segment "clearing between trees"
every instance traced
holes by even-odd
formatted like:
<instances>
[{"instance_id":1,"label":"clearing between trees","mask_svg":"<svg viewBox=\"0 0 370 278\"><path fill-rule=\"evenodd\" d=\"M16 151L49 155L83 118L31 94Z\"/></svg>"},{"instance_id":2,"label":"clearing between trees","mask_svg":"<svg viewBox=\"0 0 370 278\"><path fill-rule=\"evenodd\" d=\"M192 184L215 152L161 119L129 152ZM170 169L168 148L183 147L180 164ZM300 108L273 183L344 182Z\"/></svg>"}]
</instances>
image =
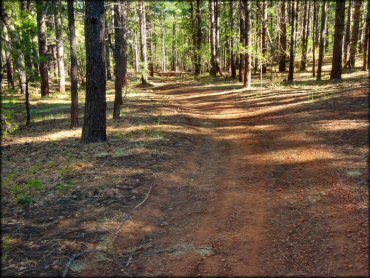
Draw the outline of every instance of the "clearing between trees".
<instances>
[{"instance_id":1,"label":"clearing between trees","mask_svg":"<svg viewBox=\"0 0 370 278\"><path fill-rule=\"evenodd\" d=\"M368 139L368 80L365 72L347 73L345 82L310 81L304 73L299 74L299 81L289 85L271 83L269 88L247 90L233 80L226 78L178 79L169 77L149 88L130 87L124 102L123 117L115 122L110 114L107 121L108 143L80 144L81 128L69 130L69 100L65 94L32 102L39 112L32 127L20 129L3 140L3 224L3 275L60 275L64 272L73 276L110 275L173 275L190 276L285 275L333 276L368 275ZM4 99L5 107L8 100L21 111L23 104L13 97ZM27 185L27 191L20 196L13 184ZM113 91L108 83L108 111L112 107Z\"/></svg>"}]
</instances>

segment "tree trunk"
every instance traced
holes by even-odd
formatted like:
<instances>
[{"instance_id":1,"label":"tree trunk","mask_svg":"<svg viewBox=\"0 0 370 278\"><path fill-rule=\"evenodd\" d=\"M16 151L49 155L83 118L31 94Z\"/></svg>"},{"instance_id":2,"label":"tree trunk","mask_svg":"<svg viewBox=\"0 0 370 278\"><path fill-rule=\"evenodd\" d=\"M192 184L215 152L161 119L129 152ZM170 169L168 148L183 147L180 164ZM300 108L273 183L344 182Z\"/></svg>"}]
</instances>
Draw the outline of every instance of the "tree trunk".
<instances>
[{"instance_id":1,"label":"tree trunk","mask_svg":"<svg viewBox=\"0 0 370 278\"><path fill-rule=\"evenodd\" d=\"M115 76L115 94L113 116L114 119L120 119L120 107L123 103L122 92L123 87L127 82L127 50L126 27L126 13L127 1L123 0L118 2L119 5L116 4L114 7L114 16L115 38Z\"/></svg>"},{"instance_id":2,"label":"tree trunk","mask_svg":"<svg viewBox=\"0 0 370 278\"><path fill-rule=\"evenodd\" d=\"M250 88L251 84L251 55L250 51L251 45L251 1L249 0L243 0L244 11L245 17L245 47L247 51L246 50L245 57L245 67L244 74L243 87L246 88Z\"/></svg>"},{"instance_id":3,"label":"tree trunk","mask_svg":"<svg viewBox=\"0 0 370 278\"><path fill-rule=\"evenodd\" d=\"M342 49L343 45L344 23L343 18L345 18L345 1L341 0L336 0L335 26L334 37L333 54L331 74L330 78L331 80L336 79L341 79L342 69Z\"/></svg>"},{"instance_id":4,"label":"tree trunk","mask_svg":"<svg viewBox=\"0 0 370 278\"><path fill-rule=\"evenodd\" d=\"M288 81L292 82L294 78L294 70L295 56L296 36L296 23L295 25L296 17L296 4L297 6L296 0L294 0L292 1L291 12L291 40L290 53L289 70L288 77Z\"/></svg>"},{"instance_id":5,"label":"tree trunk","mask_svg":"<svg viewBox=\"0 0 370 278\"><path fill-rule=\"evenodd\" d=\"M210 29L211 57L211 65L210 74L211 76L215 76L217 75L216 56L216 41L215 14L215 0L210 0L209 4L210 6Z\"/></svg>"},{"instance_id":6,"label":"tree trunk","mask_svg":"<svg viewBox=\"0 0 370 278\"><path fill-rule=\"evenodd\" d=\"M105 53L105 35L104 12L104 1L85 1L85 32L86 54L86 73L87 77L86 90L86 95L84 121L81 139L82 143L99 142L106 141L107 138L106 133L106 76Z\"/></svg>"},{"instance_id":7,"label":"tree trunk","mask_svg":"<svg viewBox=\"0 0 370 278\"><path fill-rule=\"evenodd\" d=\"M161 21L161 25L162 43L162 72L166 72L166 57L165 40L165 23L164 25L165 18L164 13L162 10Z\"/></svg>"},{"instance_id":8,"label":"tree trunk","mask_svg":"<svg viewBox=\"0 0 370 278\"><path fill-rule=\"evenodd\" d=\"M310 5L311 7L309 0L305 0L304 9L303 26L302 45L302 52L300 68L301 71L305 71L306 70L307 56L308 38L309 36L309 29L310 9Z\"/></svg>"},{"instance_id":9,"label":"tree trunk","mask_svg":"<svg viewBox=\"0 0 370 278\"><path fill-rule=\"evenodd\" d=\"M4 1L1 1L1 10L3 22L5 25L7 30L8 30L11 42L12 47L18 54L18 59L15 60L15 65L19 73L19 79L21 91L22 94L26 93L26 71L24 55L22 51L20 51L21 49L21 44L20 39L14 25L5 8L5 4Z\"/></svg>"},{"instance_id":10,"label":"tree trunk","mask_svg":"<svg viewBox=\"0 0 370 278\"><path fill-rule=\"evenodd\" d=\"M236 77L236 59L234 51L234 42L235 42L233 33L234 33L235 26L234 11L234 1L230 1L230 19L231 25L230 23L231 30L230 30L232 34L230 40L231 38L230 45L231 50L230 57L231 73L231 77L235 79Z\"/></svg>"},{"instance_id":11,"label":"tree trunk","mask_svg":"<svg viewBox=\"0 0 370 278\"><path fill-rule=\"evenodd\" d=\"M202 1L204 0L197 0L196 16L197 20L196 27L196 50L195 69L195 74L196 76L200 74L201 72L201 58L202 38L202 16L201 11Z\"/></svg>"},{"instance_id":12,"label":"tree trunk","mask_svg":"<svg viewBox=\"0 0 370 278\"><path fill-rule=\"evenodd\" d=\"M279 46L280 51L279 60L279 72L285 72L286 70L286 60L287 40L287 35L286 16L286 5L287 1L283 0L281 2L281 11L280 28L281 32L280 33L279 41L280 47Z\"/></svg>"},{"instance_id":13,"label":"tree trunk","mask_svg":"<svg viewBox=\"0 0 370 278\"><path fill-rule=\"evenodd\" d=\"M354 0L354 6L353 23L351 32L350 51L349 61L347 65L348 68L353 68L355 67L355 63L357 51L357 47L359 36L359 29L361 13L362 4L362 0Z\"/></svg>"},{"instance_id":14,"label":"tree trunk","mask_svg":"<svg viewBox=\"0 0 370 278\"><path fill-rule=\"evenodd\" d=\"M107 80L112 80L112 69L110 55L110 48L109 46L111 42L111 37L109 29L109 26L107 18L105 18L105 52L106 58L105 56L106 64L106 72Z\"/></svg>"},{"instance_id":15,"label":"tree trunk","mask_svg":"<svg viewBox=\"0 0 370 278\"><path fill-rule=\"evenodd\" d=\"M368 69L370 69L370 58L369 60L370 52L370 0L368 0L367 3L367 15L366 20L365 39L364 46L363 59L363 63L362 70L365 71Z\"/></svg>"},{"instance_id":16,"label":"tree trunk","mask_svg":"<svg viewBox=\"0 0 370 278\"><path fill-rule=\"evenodd\" d=\"M134 43L135 51L135 55L134 59L135 63L135 71L137 74L140 70L139 63L140 65L139 52L139 47L138 36L137 34L133 36L135 36L135 45Z\"/></svg>"},{"instance_id":17,"label":"tree trunk","mask_svg":"<svg viewBox=\"0 0 370 278\"><path fill-rule=\"evenodd\" d=\"M351 8L352 0L349 0L349 4L347 14L346 28L344 42L344 60L343 60L345 65L343 66L347 67L346 66L349 62L350 44L351 24Z\"/></svg>"},{"instance_id":18,"label":"tree trunk","mask_svg":"<svg viewBox=\"0 0 370 278\"><path fill-rule=\"evenodd\" d=\"M41 96L43 97L49 95L50 91L49 90L49 78L48 74L47 53L46 28L46 14L45 3L38 1L37 4L37 16L38 30L39 52L39 56L40 60L39 69L41 77Z\"/></svg>"},{"instance_id":19,"label":"tree trunk","mask_svg":"<svg viewBox=\"0 0 370 278\"><path fill-rule=\"evenodd\" d=\"M74 0L68 0L68 24L70 35L69 34L70 44L70 52L71 66L70 70L71 82L71 120L70 127L73 128L78 126L78 74L77 55L76 40L75 27L74 8L73 3L74 5Z\"/></svg>"},{"instance_id":20,"label":"tree trunk","mask_svg":"<svg viewBox=\"0 0 370 278\"><path fill-rule=\"evenodd\" d=\"M62 33L62 27L61 14L60 7L61 9L61 4L60 0L55 0L53 4L55 5L54 10L55 8L54 20L55 18L55 31L56 35L57 57L57 61L59 76L59 92L64 94L65 90L65 76L64 55L64 49Z\"/></svg>"},{"instance_id":21,"label":"tree trunk","mask_svg":"<svg viewBox=\"0 0 370 278\"><path fill-rule=\"evenodd\" d=\"M140 0L140 25L141 45L141 63L142 61L141 72L142 75L141 80L142 84L144 85L148 83L148 68L147 51L147 47L146 26L146 20L145 5L143 0Z\"/></svg>"},{"instance_id":22,"label":"tree trunk","mask_svg":"<svg viewBox=\"0 0 370 278\"><path fill-rule=\"evenodd\" d=\"M262 66L262 73L266 73L267 71L266 60L267 46L267 42L266 38L267 34L267 0L263 0L262 3L262 38L261 36L262 42L262 61L263 59ZM247 17L246 20L248 20Z\"/></svg>"},{"instance_id":23,"label":"tree trunk","mask_svg":"<svg viewBox=\"0 0 370 278\"><path fill-rule=\"evenodd\" d=\"M321 24L320 37L319 52L319 56L317 74L317 80L321 80L322 74L322 67L324 58L325 50L326 35L327 21L327 8L328 2L327 0L323 0L321 12Z\"/></svg>"},{"instance_id":24,"label":"tree trunk","mask_svg":"<svg viewBox=\"0 0 370 278\"><path fill-rule=\"evenodd\" d=\"M316 65L316 53L318 38L318 11L319 7L318 2L317 0L314 0L314 5L313 10L314 8L313 22L312 27L313 25L312 36L313 43L312 54L313 58L312 67L312 73L313 77L315 77Z\"/></svg>"},{"instance_id":25,"label":"tree trunk","mask_svg":"<svg viewBox=\"0 0 370 278\"><path fill-rule=\"evenodd\" d=\"M8 84L8 88L15 88L14 77L13 78L14 74L13 59L11 52L12 48L10 44L7 28L4 24L3 26L3 32L6 45L6 46L5 50L3 47L3 49L5 53L5 61L7 77Z\"/></svg>"},{"instance_id":26,"label":"tree trunk","mask_svg":"<svg viewBox=\"0 0 370 278\"><path fill-rule=\"evenodd\" d=\"M240 44L244 46L245 44L245 6L244 8L245 2L242 0L240 0L239 4L240 8ZM241 82L243 81L245 66L245 57L243 52L240 53L239 62L239 82Z\"/></svg>"},{"instance_id":27,"label":"tree trunk","mask_svg":"<svg viewBox=\"0 0 370 278\"><path fill-rule=\"evenodd\" d=\"M147 40L148 58L149 75L152 77L154 77L154 72L153 53L153 40L152 15L150 10L148 8L146 17L147 21L147 29L148 35Z\"/></svg>"}]
</instances>

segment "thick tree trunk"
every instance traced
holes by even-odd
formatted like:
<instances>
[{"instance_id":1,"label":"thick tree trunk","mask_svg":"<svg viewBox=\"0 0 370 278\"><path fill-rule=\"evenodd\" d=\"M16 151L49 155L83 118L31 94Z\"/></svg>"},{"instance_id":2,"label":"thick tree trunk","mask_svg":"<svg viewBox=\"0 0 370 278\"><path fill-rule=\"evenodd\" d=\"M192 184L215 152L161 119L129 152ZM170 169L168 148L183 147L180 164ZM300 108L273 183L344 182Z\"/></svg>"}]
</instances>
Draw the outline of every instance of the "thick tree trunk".
<instances>
[{"instance_id":1,"label":"thick tree trunk","mask_svg":"<svg viewBox=\"0 0 370 278\"><path fill-rule=\"evenodd\" d=\"M346 66L349 62L350 44L351 25L351 8L352 0L349 0L347 15L346 27L344 41L344 60L343 60L345 65L343 66L347 67Z\"/></svg>"},{"instance_id":2,"label":"thick tree trunk","mask_svg":"<svg viewBox=\"0 0 370 278\"><path fill-rule=\"evenodd\" d=\"M115 76L115 94L113 116L114 119L120 119L120 107L123 103L122 92L123 87L127 82L127 50L126 27L126 13L127 1L123 0L118 2L119 5L114 5L114 16L115 38Z\"/></svg>"},{"instance_id":3,"label":"thick tree trunk","mask_svg":"<svg viewBox=\"0 0 370 278\"><path fill-rule=\"evenodd\" d=\"M368 0L367 3L367 9L366 26L365 39L363 57L363 63L362 70L365 71L368 69L370 70L370 58L369 60L370 54L370 0Z\"/></svg>"},{"instance_id":4,"label":"thick tree trunk","mask_svg":"<svg viewBox=\"0 0 370 278\"><path fill-rule=\"evenodd\" d=\"M85 143L106 141L107 138L106 133L106 76L105 53L105 35L104 12L104 1L85 1L85 32L86 54L86 71L87 77L84 119L81 142Z\"/></svg>"},{"instance_id":5,"label":"thick tree trunk","mask_svg":"<svg viewBox=\"0 0 370 278\"><path fill-rule=\"evenodd\" d=\"M243 87L246 88L250 88L251 84L251 55L250 51L251 45L251 1L249 0L243 0L244 4L245 24L245 47L247 50L245 54L245 67L244 74Z\"/></svg>"},{"instance_id":6,"label":"thick tree trunk","mask_svg":"<svg viewBox=\"0 0 370 278\"><path fill-rule=\"evenodd\" d=\"M56 35L57 57L57 61L59 76L59 92L64 94L65 90L65 76L64 55L64 49L62 33L62 27L61 14L60 7L61 9L61 4L60 0L55 0L53 4L55 5L54 10L55 8L54 20L55 18L55 31Z\"/></svg>"},{"instance_id":7,"label":"thick tree trunk","mask_svg":"<svg viewBox=\"0 0 370 278\"><path fill-rule=\"evenodd\" d=\"M287 41L287 36L286 15L286 6L287 2L285 0L281 0L281 13L280 24L280 28L279 47L279 72L285 72L286 70L286 61Z\"/></svg>"},{"instance_id":8,"label":"thick tree trunk","mask_svg":"<svg viewBox=\"0 0 370 278\"><path fill-rule=\"evenodd\" d=\"M333 53L332 66L330 79L341 79L342 69L342 49L343 45L344 23L343 19L345 16L345 1L341 0L336 0L335 28L334 38Z\"/></svg>"},{"instance_id":9,"label":"thick tree trunk","mask_svg":"<svg viewBox=\"0 0 370 278\"><path fill-rule=\"evenodd\" d=\"M294 0L292 1L291 12L291 38L290 53L289 70L288 77L288 81L293 81L294 77L294 72L295 56L296 36L296 4L297 6L296 0Z\"/></svg>"},{"instance_id":10,"label":"thick tree trunk","mask_svg":"<svg viewBox=\"0 0 370 278\"><path fill-rule=\"evenodd\" d=\"M362 4L362 0L354 0L354 6L353 23L351 32L350 49L350 53L349 60L347 66L349 68L353 68L355 67L355 63L357 51L357 47L359 36L359 31L361 12Z\"/></svg>"},{"instance_id":11,"label":"thick tree trunk","mask_svg":"<svg viewBox=\"0 0 370 278\"><path fill-rule=\"evenodd\" d=\"M140 48L141 56L141 65L142 63L141 70L141 75L142 73L141 80L142 84L144 85L148 83L148 69L147 50L147 46L146 25L146 20L145 5L143 0L140 0L140 26L141 46L141 50Z\"/></svg>"},{"instance_id":12,"label":"thick tree trunk","mask_svg":"<svg viewBox=\"0 0 370 278\"><path fill-rule=\"evenodd\" d=\"M76 36L75 27L74 8L73 3L74 5L74 0L68 0L68 24L70 35L69 33L70 47L70 54L71 66L70 70L71 82L71 120L70 127L73 128L78 126L78 74L77 55Z\"/></svg>"},{"instance_id":13,"label":"thick tree trunk","mask_svg":"<svg viewBox=\"0 0 370 278\"><path fill-rule=\"evenodd\" d=\"M309 0L305 0L304 9L303 26L302 45L302 52L300 68L301 71L306 71L307 57L308 40L309 34L310 5L311 7Z\"/></svg>"},{"instance_id":14,"label":"thick tree trunk","mask_svg":"<svg viewBox=\"0 0 370 278\"><path fill-rule=\"evenodd\" d=\"M235 44L234 36L232 35L230 39L230 46L231 50L230 57L231 73L231 77L235 79L236 77L236 59L234 51L234 42ZM232 34L234 33L235 26L234 11L234 1L230 1L230 19L231 25L230 23L231 30L230 30Z\"/></svg>"},{"instance_id":15,"label":"thick tree trunk","mask_svg":"<svg viewBox=\"0 0 370 278\"><path fill-rule=\"evenodd\" d=\"M197 0L196 17L197 18L196 22L196 48L195 70L195 74L196 76L200 74L201 72L201 58L202 38L202 19L201 8L203 0Z\"/></svg>"},{"instance_id":16,"label":"thick tree trunk","mask_svg":"<svg viewBox=\"0 0 370 278\"><path fill-rule=\"evenodd\" d=\"M320 37L319 52L319 56L317 74L317 80L321 80L322 74L322 68L325 52L326 33L327 23L327 8L328 2L327 0L323 0L321 12L321 24Z\"/></svg>"},{"instance_id":17,"label":"thick tree trunk","mask_svg":"<svg viewBox=\"0 0 370 278\"><path fill-rule=\"evenodd\" d=\"M48 74L47 53L46 28L46 16L45 3L38 1L37 4L37 16L38 30L39 52L40 61L39 68L40 73L41 77L41 96L43 97L49 95L50 91L49 90L49 78Z\"/></svg>"}]
</instances>

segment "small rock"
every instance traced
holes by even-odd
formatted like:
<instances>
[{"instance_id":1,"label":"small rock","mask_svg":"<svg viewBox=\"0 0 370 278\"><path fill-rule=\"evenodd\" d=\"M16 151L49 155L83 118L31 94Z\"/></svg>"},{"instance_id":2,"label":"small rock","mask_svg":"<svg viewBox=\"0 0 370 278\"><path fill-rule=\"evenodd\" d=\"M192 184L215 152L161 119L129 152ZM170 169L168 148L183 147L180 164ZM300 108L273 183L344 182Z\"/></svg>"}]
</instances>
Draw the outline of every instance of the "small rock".
<instances>
[{"instance_id":1,"label":"small rock","mask_svg":"<svg viewBox=\"0 0 370 278\"><path fill-rule=\"evenodd\" d=\"M104 192L104 196L112 198L113 196L114 198L115 193L112 189L108 189Z\"/></svg>"},{"instance_id":2,"label":"small rock","mask_svg":"<svg viewBox=\"0 0 370 278\"><path fill-rule=\"evenodd\" d=\"M166 222L162 222L160 225L160 227L163 227L168 225L168 223Z\"/></svg>"}]
</instances>

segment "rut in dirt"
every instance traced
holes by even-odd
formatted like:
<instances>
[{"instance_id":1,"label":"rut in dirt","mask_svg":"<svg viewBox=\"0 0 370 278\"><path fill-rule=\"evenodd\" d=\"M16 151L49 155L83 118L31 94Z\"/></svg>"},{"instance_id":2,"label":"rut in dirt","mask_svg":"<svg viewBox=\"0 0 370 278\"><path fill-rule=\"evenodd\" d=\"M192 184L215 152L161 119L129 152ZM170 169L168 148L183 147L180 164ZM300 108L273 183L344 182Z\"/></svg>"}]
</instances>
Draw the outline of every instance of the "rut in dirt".
<instances>
[{"instance_id":1,"label":"rut in dirt","mask_svg":"<svg viewBox=\"0 0 370 278\"><path fill-rule=\"evenodd\" d=\"M156 255L149 258L142 257L133 265L132 273L139 275L248 275L346 275L367 273L367 240L364 233L367 223L367 212L358 207L351 211L338 199L352 181L345 180L341 173L337 155L331 146L325 145L312 126L317 120L317 111L311 111L305 102L292 106L285 106L290 96L279 95L275 105L264 106L262 101L252 97L252 93L243 95L221 87L209 89L201 86L161 87L157 94L164 97L176 114L178 130L187 142L177 148L175 157L163 166L166 171L158 173L150 202L136 214L139 228L126 231L116 242L117 250L142 245L152 248L162 248L181 247L179 252ZM332 120L331 105L320 103L320 120ZM364 202L360 192L351 192L352 201ZM366 91L349 96L366 102ZM345 232L359 224L358 232L348 237ZM342 97L335 105L343 105L349 100ZM357 109L356 105L347 109Z\"/></svg>"}]
</instances>

